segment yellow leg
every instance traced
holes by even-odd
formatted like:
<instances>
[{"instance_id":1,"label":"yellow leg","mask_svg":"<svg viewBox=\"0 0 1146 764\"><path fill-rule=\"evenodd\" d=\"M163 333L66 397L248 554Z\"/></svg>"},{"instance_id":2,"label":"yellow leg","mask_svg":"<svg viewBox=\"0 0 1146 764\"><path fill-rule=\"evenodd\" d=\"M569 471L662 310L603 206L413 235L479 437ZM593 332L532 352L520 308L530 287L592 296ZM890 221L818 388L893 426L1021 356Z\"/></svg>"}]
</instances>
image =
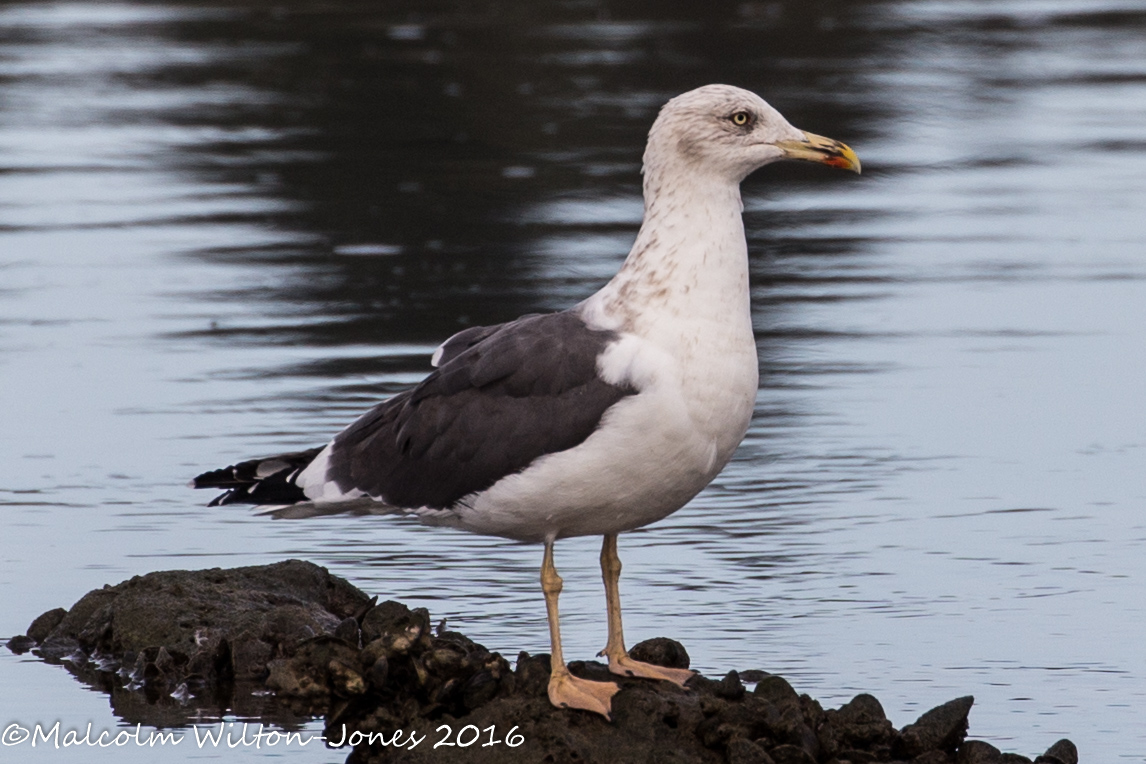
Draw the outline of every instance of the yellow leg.
<instances>
[{"instance_id":1,"label":"yellow leg","mask_svg":"<svg viewBox=\"0 0 1146 764\"><path fill-rule=\"evenodd\" d=\"M620 689L613 682L598 682L581 679L573 676L564 662L561 644L558 608L558 598L564 584L553 565L553 542L547 540L541 572L541 583L546 602L551 641L551 676L548 687L548 695L553 706L581 709L596 712L611 720L611 698Z\"/></svg>"},{"instance_id":2,"label":"yellow leg","mask_svg":"<svg viewBox=\"0 0 1146 764\"><path fill-rule=\"evenodd\" d=\"M687 669L667 668L633 660L625 649L619 591L619 581L622 565L617 552L617 536L613 534L604 536L601 554L601 566L606 594L608 619L608 639L606 647L600 654L608 657L610 672L623 676L667 680L682 686L696 673Z\"/></svg>"}]
</instances>

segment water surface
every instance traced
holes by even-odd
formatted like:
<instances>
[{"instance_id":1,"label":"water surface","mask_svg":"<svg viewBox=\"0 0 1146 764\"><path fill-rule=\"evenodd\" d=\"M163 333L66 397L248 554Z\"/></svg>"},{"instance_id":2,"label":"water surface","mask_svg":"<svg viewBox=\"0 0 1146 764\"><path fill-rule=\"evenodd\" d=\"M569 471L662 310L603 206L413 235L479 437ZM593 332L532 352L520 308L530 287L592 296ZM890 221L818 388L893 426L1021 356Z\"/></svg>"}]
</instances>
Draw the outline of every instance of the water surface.
<instances>
[{"instance_id":1,"label":"water surface","mask_svg":"<svg viewBox=\"0 0 1146 764\"><path fill-rule=\"evenodd\" d=\"M627 7L564 1L528 5L320 3L8 3L0 7L0 386L6 404L0 434L2 634L21 633L40 611L71 604L90 589L154 569L249 565L298 556L326 566L369 592L424 606L496 651L548 650L537 572L541 549L383 518L277 522L218 507L182 487L191 475L238 458L319 444L373 402L422 378L435 344L461 328L574 305L616 270L640 224L639 158L648 126L667 97L705 82L726 81L759 91L798 126L850 142L865 162L861 178L794 164L765 168L744 185L762 380L753 427L734 461L706 492L668 520L621 538L626 631L632 641L662 633L683 640L702 672L757 668L783 674L828 706L871 691L898 726L955 695L975 694L971 734L1031 756L1068 735L1090 761L1146 761L1146 650L1142 649L1146 482L1146 232L1146 16L1135 2L1048 2L647 3ZM49 720L108 728L135 720L58 669L4 653L0 722ZM566 654L588 659L605 641L595 538L560 544ZM312 748L288 753L295 760L338 760Z\"/></svg>"}]
</instances>

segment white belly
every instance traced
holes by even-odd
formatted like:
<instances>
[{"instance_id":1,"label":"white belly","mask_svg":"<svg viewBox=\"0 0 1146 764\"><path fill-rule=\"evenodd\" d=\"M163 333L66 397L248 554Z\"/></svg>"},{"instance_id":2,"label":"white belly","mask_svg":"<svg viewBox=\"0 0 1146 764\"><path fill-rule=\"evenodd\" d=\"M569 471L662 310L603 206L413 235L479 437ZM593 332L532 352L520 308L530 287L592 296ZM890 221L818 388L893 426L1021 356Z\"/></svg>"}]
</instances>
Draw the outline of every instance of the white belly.
<instances>
[{"instance_id":1,"label":"white belly","mask_svg":"<svg viewBox=\"0 0 1146 764\"><path fill-rule=\"evenodd\" d=\"M629 380L640 392L621 400L606 413L599 427L582 445L540 458L521 473L505 477L485 491L464 500L447 523L470 531L528 541L575 536L619 533L654 522L681 508L720 472L745 434L751 417L758 380L755 345L750 341L709 348L708 359L680 358L630 334L608 350L600 366L606 377Z\"/></svg>"}]
</instances>

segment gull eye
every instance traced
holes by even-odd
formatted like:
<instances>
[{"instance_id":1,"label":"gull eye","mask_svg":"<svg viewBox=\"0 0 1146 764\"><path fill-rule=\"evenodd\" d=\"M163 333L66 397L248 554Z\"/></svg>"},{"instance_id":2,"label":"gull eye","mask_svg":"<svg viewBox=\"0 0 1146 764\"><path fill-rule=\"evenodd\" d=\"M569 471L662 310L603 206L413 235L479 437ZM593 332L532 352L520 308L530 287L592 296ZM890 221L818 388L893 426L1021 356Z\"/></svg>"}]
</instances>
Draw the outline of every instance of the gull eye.
<instances>
[{"instance_id":1,"label":"gull eye","mask_svg":"<svg viewBox=\"0 0 1146 764\"><path fill-rule=\"evenodd\" d=\"M750 115L745 111L739 111L732 114L730 118L733 123L738 126L744 126L748 124L750 120Z\"/></svg>"}]
</instances>

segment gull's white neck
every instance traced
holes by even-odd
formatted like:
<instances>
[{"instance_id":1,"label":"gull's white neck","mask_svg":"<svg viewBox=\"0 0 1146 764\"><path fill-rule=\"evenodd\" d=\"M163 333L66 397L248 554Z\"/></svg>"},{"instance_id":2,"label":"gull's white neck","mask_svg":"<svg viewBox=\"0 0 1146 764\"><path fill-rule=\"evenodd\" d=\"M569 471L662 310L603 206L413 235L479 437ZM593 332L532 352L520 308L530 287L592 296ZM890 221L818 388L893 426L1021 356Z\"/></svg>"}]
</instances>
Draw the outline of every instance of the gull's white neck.
<instances>
[{"instance_id":1,"label":"gull's white neck","mask_svg":"<svg viewBox=\"0 0 1146 764\"><path fill-rule=\"evenodd\" d=\"M719 324L723 335L734 334L740 340L751 337L748 267L739 184L727 178L702 172L681 162L668 165L646 165L644 220L631 251L617 275L583 305L587 319L598 326L630 332L653 339L663 321L678 324Z\"/></svg>"},{"instance_id":2,"label":"gull's white neck","mask_svg":"<svg viewBox=\"0 0 1146 764\"><path fill-rule=\"evenodd\" d=\"M683 435L659 421L685 415L692 460L677 467L694 470L699 477L694 492L708 482L727 462L746 432L753 410L758 381L758 364L751 320L747 254L738 182L695 171L662 172L646 163L644 221L631 252L616 277L579 307L589 325L619 332L622 339L598 361L601 373L608 381L630 383L649 395L648 418L640 428L673 440Z\"/></svg>"}]
</instances>

